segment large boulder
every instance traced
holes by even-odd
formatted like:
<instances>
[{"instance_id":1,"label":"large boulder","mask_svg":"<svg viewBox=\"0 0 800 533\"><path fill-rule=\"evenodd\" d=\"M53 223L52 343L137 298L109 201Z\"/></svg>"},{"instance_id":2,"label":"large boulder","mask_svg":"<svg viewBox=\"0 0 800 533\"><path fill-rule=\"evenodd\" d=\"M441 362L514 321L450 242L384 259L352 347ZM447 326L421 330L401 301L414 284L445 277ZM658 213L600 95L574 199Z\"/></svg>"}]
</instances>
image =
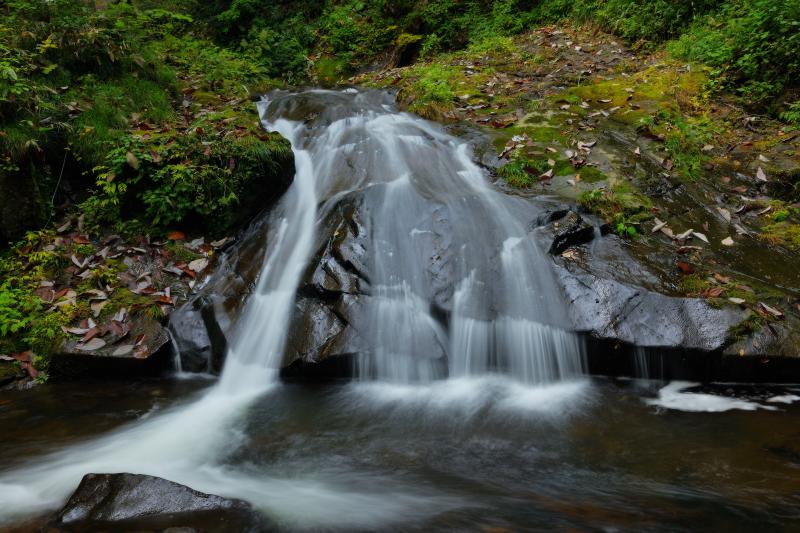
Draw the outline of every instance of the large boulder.
<instances>
[{"instance_id":1,"label":"large boulder","mask_svg":"<svg viewBox=\"0 0 800 533\"><path fill-rule=\"evenodd\" d=\"M121 531L164 530L168 528L183 528L223 532L262 531L268 529L263 518L246 502L203 493L182 485L157 477L124 473L111 474L88 474L83 477L79 486L59 513L52 527L67 531Z\"/></svg>"}]
</instances>

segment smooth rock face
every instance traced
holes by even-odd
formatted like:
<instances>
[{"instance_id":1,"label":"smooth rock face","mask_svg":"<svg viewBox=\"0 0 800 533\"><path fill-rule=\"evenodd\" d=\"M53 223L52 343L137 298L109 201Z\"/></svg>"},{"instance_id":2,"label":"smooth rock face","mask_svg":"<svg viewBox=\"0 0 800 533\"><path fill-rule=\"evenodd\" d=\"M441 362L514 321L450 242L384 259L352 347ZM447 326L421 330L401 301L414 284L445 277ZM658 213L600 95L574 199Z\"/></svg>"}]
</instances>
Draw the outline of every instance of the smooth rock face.
<instances>
[{"instance_id":1,"label":"smooth rock face","mask_svg":"<svg viewBox=\"0 0 800 533\"><path fill-rule=\"evenodd\" d=\"M744 313L734 308L717 309L710 306L702 299L671 297L595 276L590 273L576 275L560 267L557 271L567 297L571 303L570 312L576 330L588 332L594 337L602 339L613 339L644 347L670 347L710 351L721 348L727 339L729 329L742 321Z\"/></svg>"},{"instance_id":2,"label":"smooth rock face","mask_svg":"<svg viewBox=\"0 0 800 533\"><path fill-rule=\"evenodd\" d=\"M148 528L188 527L192 528L205 524L204 530L223 531L254 531L263 530L262 518L245 502L203 493L170 481L150 476L121 473L117 474L87 474L59 514L55 522L56 527L64 526L68 530L93 530L102 529L120 531Z\"/></svg>"},{"instance_id":3,"label":"smooth rock face","mask_svg":"<svg viewBox=\"0 0 800 533\"><path fill-rule=\"evenodd\" d=\"M555 255L553 266L557 282L569 303L571 323L565 326L598 339L619 341L646 347L714 351L726 346L729 329L744 320L744 313L736 308L715 309L702 299L673 297L659 293L660 281L643 266L631 258L614 237L600 237L603 228L566 207L548 212L531 223L530 236ZM358 329L371 320L366 312L371 296L369 256L371 251L370 226L372 219L368 200L361 193L346 196L329 208L319 227L318 246L301 283L290 325L283 366L289 370L284 374L294 376L317 373L311 367L324 362L335 374L351 372L351 363L332 364L328 359L367 353L371 348L365 331ZM184 368L203 370L218 369L217 364L209 366L204 362L219 356L220 341L214 349L213 338L224 338L222 323L230 323L243 302L257 272L252 263L257 254L232 252L228 268L237 275L227 276L206 288L204 295L174 315L171 323L182 351ZM452 251L447 248L448 238L431 239L427 256L433 259L427 270L431 285L437 289L433 307L443 323L447 322L455 282L451 274ZM443 234L450 228L437 211L438 218L420 222L421 228ZM581 261L568 261L558 254L571 247L580 247ZM222 292L228 304L211 303L214 290ZM242 248L252 247L256 239L251 238ZM434 357L446 357L444 351Z\"/></svg>"}]
</instances>

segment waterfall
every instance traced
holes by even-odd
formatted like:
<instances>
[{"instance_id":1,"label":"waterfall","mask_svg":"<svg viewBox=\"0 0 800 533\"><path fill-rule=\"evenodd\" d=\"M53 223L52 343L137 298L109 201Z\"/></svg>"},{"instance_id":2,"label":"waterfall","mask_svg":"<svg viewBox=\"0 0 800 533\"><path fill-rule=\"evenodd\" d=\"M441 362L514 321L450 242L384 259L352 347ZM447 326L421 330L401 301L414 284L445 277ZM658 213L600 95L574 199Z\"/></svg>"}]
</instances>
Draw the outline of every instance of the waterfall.
<instances>
[{"instance_id":1,"label":"waterfall","mask_svg":"<svg viewBox=\"0 0 800 533\"><path fill-rule=\"evenodd\" d=\"M438 378L479 376L496 371L527 383L549 382L580 375L584 362L580 339L568 331L568 318L545 254L538 248L522 214L530 214L530 202L496 192L488 183L486 173L474 163L468 145L432 123L394 109L390 96L379 92L309 90L295 94L276 92L258 106L265 126L291 140L297 170L293 185L269 215L262 272L236 325L219 383L189 402L124 427L111 434L54 453L15 470L0 473L0 522L59 506L85 473L126 471L159 476L209 492L267 502L276 495L294 490L301 501L309 488L263 476L254 478L222 466L244 439L243 420L254 401L276 386L297 290L313 251L319 214L346 193L370 194L373 217L370 258L371 293L367 307L366 338L372 349L360 356L357 367L361 378L405 382L427 382ZM445 239L450 254L446 268L454 281L450 295L436 305L450 306L446 323L431 312L438 294L424 268L433 260L423 256L423 239ZM449 231L417 229L418 221L432 216ZM369 493L358 496L370 507Z\"/></svg>"}]
</instances>

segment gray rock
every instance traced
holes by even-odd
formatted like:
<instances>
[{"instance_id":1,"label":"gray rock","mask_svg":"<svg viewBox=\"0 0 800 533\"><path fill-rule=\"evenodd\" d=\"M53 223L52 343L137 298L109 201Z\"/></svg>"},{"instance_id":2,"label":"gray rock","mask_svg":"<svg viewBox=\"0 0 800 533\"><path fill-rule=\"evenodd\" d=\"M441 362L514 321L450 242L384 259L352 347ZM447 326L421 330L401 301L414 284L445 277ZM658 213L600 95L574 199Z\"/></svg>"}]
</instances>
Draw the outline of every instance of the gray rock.
<instances>
[{"instance_id":1,"label":"gray rock","mask_svg":"<svg viewBox=\"0 0 800 533\"><path fill-rule=\"evenodd\" d=\"M86 474L55 520L55 526L70 530L93 530L102 529L120 531L150 528L162 530L168 528L194 528L217 531L257 531L265 529L263 519L247 502L203 493L167 480L151 476L121 473L117 474Z\"/></svg>"},{"instance_id":2,"label":"gray rock","mask_svg":"<svg viewBox=\"0 0 800 533\"><path fill-rule=\"evenodd\" d=\"M672 297L609 279L603 279L591 273L574 274L562 266L557 266L556 271L566 296L570 303L570 314L575 330L586 332L595 338L616 340L644 347L677 348L710 351L719 349L725 346L730 328L740 323L745 317L744 311L734 308L712 308L704 299Z\"/></svg>"}]
</instances>

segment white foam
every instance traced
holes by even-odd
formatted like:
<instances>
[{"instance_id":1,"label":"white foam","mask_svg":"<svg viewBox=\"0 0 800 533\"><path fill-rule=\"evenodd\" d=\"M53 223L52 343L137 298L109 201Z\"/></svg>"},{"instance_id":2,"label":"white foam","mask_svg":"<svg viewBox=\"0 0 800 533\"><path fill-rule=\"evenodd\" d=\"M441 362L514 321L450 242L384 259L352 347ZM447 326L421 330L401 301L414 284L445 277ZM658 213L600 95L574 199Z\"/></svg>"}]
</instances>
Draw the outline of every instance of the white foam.
<instances>
[{"instance_id":1,"label":"white foam","mask_svg":"<svg viewBox=\"0 0 800 533\"><path fill-rule=\"evenodd\" d=\"M380 382L365 382L353 384L346 389L345 399L353 407L362 409L414 413L430 416L446 415L464 421L491 414L559 418L577 411L576 407L591 398L591 389L588 380L581 380L540 385L524 384L502 375L485 375L478 377L455 378L424 384L403 384Z\"/></svg>"},{"instance_id":2,"label":"white foam","mask_svg":"<svg viewBox=\"0 0 800 533\"><path fill-rule=\"evenodd\" d=\"M670 383L659 391L658 399L644 399L647 404L668 409L690 412L722 412L734 410L754 411L759 409L774 410L775 408L750 401L718 395L689 392L682 392L686 389L700 385L696 383L677 381Z\"/></svg>"},{"instance_id":3,"label":"white foam","mask_svg":"<svg viewBox=\"0 0 800 533\"><path fill-rule=\"evenodd\" d=\"M800 400L800 396L789 394L783 395L774 396L766 400L767 402L774 403L778 403L791 404L799 400Z\"/></svg>"}]
</instances>

